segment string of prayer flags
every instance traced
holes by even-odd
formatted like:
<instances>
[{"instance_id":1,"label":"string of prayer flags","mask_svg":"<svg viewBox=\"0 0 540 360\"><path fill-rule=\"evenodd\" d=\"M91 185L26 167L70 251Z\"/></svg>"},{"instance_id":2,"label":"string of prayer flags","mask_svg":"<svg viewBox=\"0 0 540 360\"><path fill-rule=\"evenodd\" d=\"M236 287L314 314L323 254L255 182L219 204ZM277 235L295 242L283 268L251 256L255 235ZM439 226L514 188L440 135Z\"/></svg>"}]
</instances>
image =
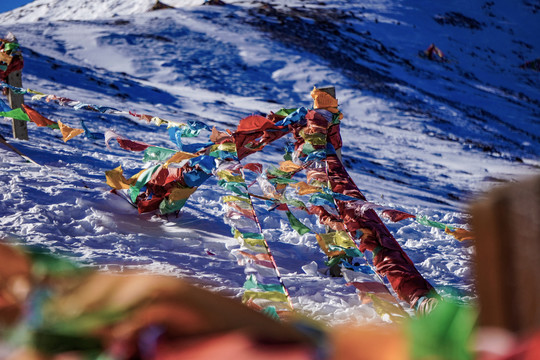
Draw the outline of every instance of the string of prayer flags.
<instances>
[{"instance_id":1,"label":"string of prayer flags","mask_svg":"<svg viewBox=\"0 0 540 360\"><path fill-rule=\"evenodd\" d=\"M417 216L416 221L422 225L441 229L445 231L445 233L451 235L459 241L474 240L474 234L470 231L465 229L453 227L433 220L429 220L426 216Z\"/></svg>"},{"instance_id":2,"label":"string of prayer flags","mask_svg":"<svg viewBox=\"0 0 540 360\"><path fill-rule=\"evenodd\" d=\"M376 278L377 274L367 267L358 268L354 271L344 268L341 269L344 278L347 282L347 285L354 286L358 293L358 295L363 304L367 304L371 303L376 312L384 319L386 318L394 322L400 322L410 317L404 310L394 296L390 292L386 285Z\"/></svg>"},{"instance_id":3,"label":"string of prayer flags","mask_svg":"<svg viewBox=\"0 0 540 360\"><path fill-rule=\"evenodd\" d=\"M186 125L168 121L170 137L181 151L197 155L192 158L184 158L179 162L171 162L161 165L150 174L144 171L129 189L129 196L141 211L150 211L159 207L163 212L181 208L186 199L180 199L194 192L174 189L195 189L207 179L215 166L214 159L241 158L262 149L268 144L291 132L295 135L297 151L291 157L295 162L284 162L281 169L282 173L274 172L267 179L281 191L288 184L297 183L290 177L313 161L313 166L308 169L308 182L297 187L302 191L301 195L310 194L312 207L338 208L336 220L328 221L328 214L318 211L324 217L319 219L337 227L340 220L352 238L361 241L360 251L370 250L379 253L392 250L400 253L416 278L421 282L421 276L414 271L412 263L389 233L373 210L381 210L381 215L396 221L414 217L414 215L368 203L336 158L335 149L340 148L339 121L342 116L339 112L337 99L315 88L312 93L315 110L308 110L304 108L281 110L266 117L251 115L241 120L235 133L212 131L210 142L195 144L182 144L181 137L197 137L203 129L210 131L210 127L200 122L190 120ZM130 114L146 121L153 121L156 117L99 106L76 100L14 87L16 93L34 94L35 99L43 99L82 110L113 114ZM152 145L120 137L114 133L105 135L107 147L110 139L114 137L122 148L132 151L146 151ZM32 116L36 118L35 123L51 127L56 123L34 114L28 115L21 111L15 113L11 111L0 112L1 115L9 114L30 122ZM91 138L91 134L86 128L75 129L58 122L65 142L84 131ZM223 186L239 196L249 196L246 186L234 181L222 181ZM470 239L472 235L465 230L445 226L443 230L459 239ZM169 151L147 152L157 156L152 160L161 164L168 156L175 157ZM288 210L287 215L290 222L301 232L309 232ZM286 205L293 202L282 195L272 199L282 209L287 209ZM235 216L240 216L245 209L237 207L234 211ZM235 143L235 152L227 148L233 138ZM403 289L396 277L392 285ZM414 299L398 292L410 302ZM361 239L357 237L359 229L363 235ZM168 168L173 163L181 167ZM390 257L395 260L400 257L394 254ZM391 277L391 271L383 270ZM13 88L5 83L2 87ZM326 182L328 186L318 186ZM380 263L376 255L374 261ZM219 139L219 144L212 139ZM361 220L355 219L360 214ZM159 123L166 122L160 118Z\"/></svg>"},{"instance_id":4,"label":"string of prayer flags","mask_svg":"<svg viewBox=\"0 0 540 360\"><path fill-rule=\"evenodd\" d=\"M236 194L222 197L225 209L226 222L231 226L232 230L239 242L239 248L232 251L237 258L239 264L244 266L244 270L246 274L246 280L244 286L243 302L248 306L275 317L280 318L283 312L290 312L292 308L291 300L276 265L267 243L264 237L252 202L250 198L241 165L237 159L219 159L220 164L214 172L219 179L220 186ZM259 166L250 165L258 174Z\"/></svg>"},{"instance_id":5,"label":"string of prayer flags","mask_svg":"<svg viewBox=\"0 0 540 360\"><path fill-rule=\"evenodd\" d=\"M26 121L30 121L34 122L37 126L44 127L48 127L54 129L58 129L62 132L63 141L66 142L71 139L80 134L85 133L83 129L72 128L65 124L59 121L55 122L46 118L40 114L35 110L27 105L23 104L23 108L19 108L5 112L0 112L0 116L8 117L19 120Z\"/></svg>"},{"instance_id":6,"label":"string of prayer flags","mask_svg":"<svg viewBox=\"0 0 540 360\"><path fill-rule=\"evenodd\" d=\"M314 160L314 164L306 169L308 173L308 182L312 172L323 181L327 181L333 194L320 194L314 193L311 200L317 202L316 205L332 207L337 204L340 216L351 238L355 239L358 234L357 230L361 230L360 247L361 251L378 249L378 254L389 250L400 252L401 258L392 255L392 262L382 262L384 257L375 256L373 262L377 271L387 276L392 286L400 297L407 300L410 304L414 304L418 295L430 292L432 288L417 271L412 263L372 209L365 211L358 219L357 209L347 207L352 202L366 199L354 184L333 150L341 142L329 137L331 126L338 126L335 122L335 117L326 110L321 110L308 111L305 117L306 125L302 127L291 127L296 139L296 158L302 161ZM320 95L322 100L316 105L321 108L331 108L337 106L337 102L318 92L314 89L314 98ZM326 145L321 141L322 137L301 137L306 134L313 134L319 133L326 136L328 140ZM354 200L338 199L334 198L334 193L354 198ZM388 271L397 266L406 272L396 272ZM317 163L324 160L325 167L322 171ZM330 200L323 195L330 195ZM338 109L333 109L337 115ZM402 286L408 283L412 286ZM313 153L318 155L309 157ZM419 289L417 285L421 285Z\"/></svg>"},{"instance_id":7,"label":"string of prayer flags","mask_svg":"<svg viewBox=\"0 0 540 360\"><path fill-rule=\"evenodd\" d=\"M427 219L427 217L417 217L416 215L382 205L333 192L327 186L317 186L309 185L304 181L292 182L286 181L293 187L297 189L298 195L316 194L309 199L311 204L317 206L324 205L328 206L332 205L334 198L341 200L355 201L355 206L359 215L369 209L380 210L381 216L393 222L398 222L409 218L416 219L418 223L427 226L435 227L443 230L448 234L454 236L458 241L473 240L475 235L470 231L465 229L457 228ZM285 167L285 169L293 169L296 167Z\"/></svg>"},{"instance_id":8,"label":"string of prayer flags","mask_svg":"<svg viewBox=\"0 0 540 360\"><path fill-rule=\"evenodd\" d=\"M133 111L127 111L121 110L108 106L103 106L87 103L83 101L75 100L65 97L59 96L52 94L46 94L35 90L16 87L8 84L3 81L6 79L0 79L0 87L9 89L16 94L32 94L32 100L44 100L47 102L55 102L63 106L69 106L76 110L84 110L102 113L104 114L125 115L129 115L145 121L149 123L151 122L158 126L162 124L167 124L168 127L184 127L186 124L168 120L155 116L143 114L139 114ZM3 108L0 103L0 110L6 111L7 109Z\"/></svg>"}]
</instances>

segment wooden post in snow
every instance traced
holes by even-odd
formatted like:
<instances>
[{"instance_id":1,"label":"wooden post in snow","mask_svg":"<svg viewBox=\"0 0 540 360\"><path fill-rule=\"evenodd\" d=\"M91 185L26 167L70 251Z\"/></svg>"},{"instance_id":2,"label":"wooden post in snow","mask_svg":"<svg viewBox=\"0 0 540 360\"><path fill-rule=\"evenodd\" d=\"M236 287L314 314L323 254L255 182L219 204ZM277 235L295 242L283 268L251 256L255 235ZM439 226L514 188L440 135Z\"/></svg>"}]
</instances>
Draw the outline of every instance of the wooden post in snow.
<instances>
[{"instance_id":1,"label":"wooden post in snow","mask_svg":"<svg viewBox=\"0 0 540 360\"><path fill-rule=\"evenodd\" d=\"M13 137L19 139L24 140L28 140L28 136L27 125L26 121L24 121L13 119L12 122ZM8 91L8 98L9 104L12 109L21 108L24 102L24 98L23 94L18 94L14 93L10 88ZM22 71L16 71L9 74L7 80L7 84L11 85L15 87L22 87Z\"/></svg>"},{"instance_id":2,"label":"wooden post in snow","mask_svg":"<svg viewBox=\"0 0 540 360\"><path fill-rule=\"evenodd\" d=\"M481 326L492 326L506 329L520 335L527 334L540 328L540 283L538 276L540 269L540 176L520 182L507 185L489 192L485 198L474 203L471 208L472 225L476 241L476 273L477 287L480 303L480 314L479 321Z\"/></svg>"},{"instance_id":3,"label":"wooden post in snow","mask_svg":"<svg viewBox=\"0 0 540 360\"><path fill-rule=\"evenodd\" d=\"M335 87L331 86L327 86L327 87L318 88L319 90L324 92L328 94L337 99L336 96L336 94ZM339 160L342 161L341 148L339 149L334 149L336 150L336 154Z\"/></svg>"}]
</instances>

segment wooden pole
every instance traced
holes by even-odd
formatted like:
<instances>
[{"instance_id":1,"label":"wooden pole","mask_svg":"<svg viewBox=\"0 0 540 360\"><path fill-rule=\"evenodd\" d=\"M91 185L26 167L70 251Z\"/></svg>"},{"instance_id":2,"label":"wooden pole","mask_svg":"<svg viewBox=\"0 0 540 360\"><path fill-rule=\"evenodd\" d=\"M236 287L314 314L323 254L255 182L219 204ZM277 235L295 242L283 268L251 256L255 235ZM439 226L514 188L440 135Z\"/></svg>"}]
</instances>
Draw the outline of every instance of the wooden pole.
<instances>
[{"instance_id":1,"label":"wooden pole","mask_svg":"<svg viewBox=\"0 0 540 360\"><path fill-rule=\"evenodd\" d=\"M540 327L540 283L538 276L540 269L540 176L516 183L512 183L490 191L484 199L478 201L471 206L472 224L476 240L476 273L477 287L480 303L480 311L479 322L481 326L490 326L501 327L520 335L532 333Z\"/></svg>"},{"instance_id":2,"label":"wooden pole","mask_svg":"<svg viewBox=\"0 0 540 360\"><path fill-rule=\"evenodd\" d=\"M319 88L319 90L324 92L330 95L335 98L336 98L335 87L331 86L329 86L325 87Z\"/></svg>"},{"instance_id":3,"label":"wooden pole","mask_svg":"<svg viewBox=\"0 0 540 360\"><path fill-rule=\"evenodd\" d=\"M26 121L24 121L13 119L12 122L13 137L18 139L25 140L29 140L28 136L27 125ZM8 91L8 98L9 104L12 109L21 108L24 102L24 98L23 94L18 94L14 93L10 88ZM9 74L7 80L7 84L11 85L15 87L22 87L22 71L16 71Z\"/></svg>"}]
</instances>

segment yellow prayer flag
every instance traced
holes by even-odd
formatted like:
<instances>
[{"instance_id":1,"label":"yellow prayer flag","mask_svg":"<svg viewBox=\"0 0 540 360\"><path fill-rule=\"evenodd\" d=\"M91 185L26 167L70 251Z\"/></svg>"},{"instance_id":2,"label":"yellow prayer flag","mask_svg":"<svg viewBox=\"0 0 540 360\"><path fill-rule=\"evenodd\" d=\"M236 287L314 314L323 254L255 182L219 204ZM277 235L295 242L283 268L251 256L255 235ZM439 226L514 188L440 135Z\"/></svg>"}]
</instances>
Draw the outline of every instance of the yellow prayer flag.
<instances>
[{"instance_id":1,"label":"yellow prayer flag","mask_svg":"<svg viewBox=\"0 0 540 360\"><path fill-rule=\"evenodd\" d=\"M221 179L223 179L227 181L228 182L244 182L244 178L242 176L238 175L233 175L230 171L226 170L222 170L222 171L217 172L217 176Z\"/></svg>"},{"instance_id":2,"label":"yellow prayer flag","mask_svg":"<svg viewBox=\"0 0 540 360\"><path fill-rule=\"evenodd\" d=\"M324 234L316 234L316 238L319 245L322 251L330 258L331 258L345 254L346 253L342 250L333 250L333 251L329 249L328 244L325 240L321 235L326 235Z\"/></svg>"},{"instance_id":3,"label":"yellow prayer flag","mask_svg":"<svg viewBox=\"0 0 540 360\"><path fill-rule=\"evenodd\" d=\"M347 232L343 231L335 231L337 232L332 232L324 234L317 234L318 239L320 237L321 241L323 241L325 245L336 245L345 248L355 248L356 246L354 242L350 238Z\"/></svg>"},{"instance_id":4,"label":"yellow prayer flag","mask_svg":"<svg viewBox=\"0 0 540 360\"><path fill-rule=\"evenodd\" d=\"M117 168L105 172L107 181L106 182L109 186L117 190L125 189L129 189L130 187L136 183L137 178L133 177L128 180L123 176L123 170L121 166L118 166Z\"/></svg>"},{"instance_id":5,"label":"yellow prayer flag","mask_svg":"<svg viewBox=\"0 0 540 360\"><path fill-rule=\"evenodd\" d=\"M288 301L287 295L283 293L275 291L270 291L260 292L248 290L247 289L244 293L243 298L243 302L245 302L251 299L264 299L272 301L283 302L287 303Z\"/></svg>"},{"instance_id":6,"label":"yellow prayer flag","mask_svg":"<svg viewBox=\"0 0 540 360\"><path fill-rule=\"evenodd\" d=\"M375 311L381 316L387 315L393 322L398 323L402 322L409 317L408 313L400 307L395 298L389 293L383 297L382 294L376 294L370 293L364 295L368 297L372 300Z\"/></svg>"},{"instance_id":7,"label":"yellow prayer flag","mask_svg":"<svg viewBox=\"0 0 540 360\"><path fill-rule=\"evenodd\" d=\"M159 126L163 123L167 121L165 120L164 120L158 117L152 117L150 121L154 122L157 126Z\"/></svg>"},{"instance_id":8,"label":"yellow prayer flag","mask_svg":"<svg viewBox=\"0 0 540 360\"><path fill-rule=\"evenodd\" d=\"M165 162L164 167L166 168L172 163L177 163L182 161L185 160L193 158L197 156L196 154L180 151L178 151L170 158Z\"/></svg>"},{"instance_id":9,"label":"yellow prayer flag","mask_svg":"<svg viewBox=\"0 0 540 360\"><path fill-rule=\"evenodd\" d=\"M72 128L64 124L59 120L58 123L61 132L63 137L63 141L66 142L71 139L78 135L83 133L84 131L85 130L81 129Z\"/></svg>"},{"instance_id":10,"label":"yellow prayer flag","mask_svg":"<svg viewBox=\"0 0 540 360\"><path fill-rule=\"evenodd\" d=\"M266 248L265 240L263 239L244 238L242 239L245 244L252 246L260 247L264 247Z\"/></svg>"},{"instance_id":11,"label":"yellow prayer flag","mask_svg":"<svg viewBox=\"0 0 540 360\"><path fill-rule=\"evenodd\" d=\"M236 146L236 144L232 142L226 142L218 145L218 150L220 150L230 152L235 152L237 151Z\"/></svg>"},{"instance_id":12,"label":"yellow prayer flag","mask_svg":"<svg viewBox=\"0 0 540 360\"><path fill-rule=\"evenodd\" d=\"M166 120L167 122L167 129L171 128L172 127L178 127L180 128L186 126L186 124L185 123L173 122L175 121Z\"/></svg>"},{"instance_id":13,"label":"yellow prayer flag","mask_svg":"<svg viewBox=\"0 0 540 360\"><path fill-rule=\"evenodd\" d=\"M224 202L241 201L247 203L247 204L251 204L251 200L247 198L243 198L239 196L234 196L228 195L230 196L223 196L222 199L223 203Z\"/></svg>"}]
</instances>

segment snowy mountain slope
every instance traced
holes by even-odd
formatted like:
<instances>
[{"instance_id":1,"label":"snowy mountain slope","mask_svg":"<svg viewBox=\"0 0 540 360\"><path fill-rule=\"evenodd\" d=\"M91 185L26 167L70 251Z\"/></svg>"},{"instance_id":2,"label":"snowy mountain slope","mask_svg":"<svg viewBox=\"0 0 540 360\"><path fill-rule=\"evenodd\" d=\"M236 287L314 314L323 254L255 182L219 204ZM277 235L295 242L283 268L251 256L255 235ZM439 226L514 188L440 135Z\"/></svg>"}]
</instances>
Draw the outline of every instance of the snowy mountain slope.
<instances>
[{"instance_id":1,"label":"snowy mountain slope","mask_svg":"<svg viewBox=\"0 0 540 360\"><path fill-rule=\"evenodd\" d=\"M335 84L345 118L343 123L344 161L354 179L369 200L457 226L465 224L467 200L499 181L511 181L538 171L538 92L534 86L539 74L516 68L520 61L532 57L539 48L526 26L533 28L538 15L529 7L519 5L513 12L497 2L487 10L480 4L462 9L465 14L485 23L479 30L435 21L454 8L435 5L419 9L396 2L376 1L360 4L340 1L318 2L239 2L224 7L196 6L145 13L147 1L131 2L128 11L120 1L78 2L37 1L6 15L0 33L14 32L23 46L25 58L24 87L103 105L150 114L177 121L199 120L222 129L234 129L239 119L253 113L275 111L282 107L310 106L309 92L313 85ZM150 271L181 276L232 296L240 295L244 272L228 252L235 242L222 218L221 192L214 179L201 186L178 218L162 218L149 214L140 215L104 184L104 172L121 164L129 176L143 167L140 154L105 148L104 142L77 137L64 145L58 132L29 125L30 142L12 142L45 167L34 167L1 148L0 176L2 189L0 231L19 242L36 244L106 269L140 268ZM321 275L324 257L312 235L297 236L282 213L268 212L260 203L258 215L296 308L323 321L338 322L347 320L376 321L374 310L360 303L354 291L340 279ZM471 275L472 244L457 242L440 231L408 220L388 226L422 273L441 293L467 300L474 296ZM172 148L165 130L132 118L79 111L27 98L29 104L46 116L78 128L82 119L93 132L104 133L109 127L132 139ZM452 59L449 63L432 63L416 55L433 41ZM248 159L275 166L281 158L283 141ZM321 229L314 219L294 212L307 226ZM0 131L6 136L10 132L8 120L0 122ZM506 42L483 44L493 33ZM476 45L488 56L471 55ZM51 11L37 14L44 7ZM195 3L178 2L177 6Z\"/></svg>"}]
</instances>

